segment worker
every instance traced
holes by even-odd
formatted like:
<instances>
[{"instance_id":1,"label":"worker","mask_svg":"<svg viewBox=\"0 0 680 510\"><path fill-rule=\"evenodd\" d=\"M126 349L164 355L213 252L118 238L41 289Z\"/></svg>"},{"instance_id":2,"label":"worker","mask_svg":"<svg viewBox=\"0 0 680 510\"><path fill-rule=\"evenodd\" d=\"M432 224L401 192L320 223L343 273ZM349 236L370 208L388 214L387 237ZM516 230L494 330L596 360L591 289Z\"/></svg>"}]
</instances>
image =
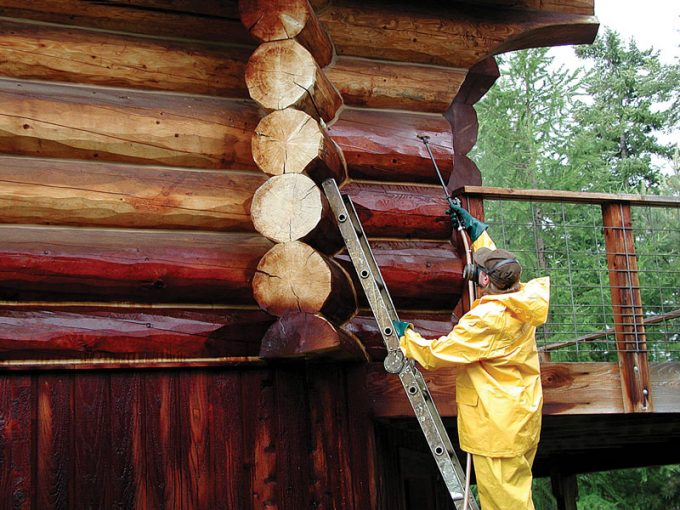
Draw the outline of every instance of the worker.
<instances>
[{"instance_id":1,"label":"worker","mask_svg":"<svg viewBox=\"0 0 680 510\"><path fill-rule=\"evenodd\" d=\"M457 422L461 449L472 454L477 479L478 491L482 510L514 510L533 509L531 469L539 440L543 402L539 363L534 330L546 321L549 303L549 277L537 278L525 284L520 283L521 265L512 253L497 249L486 231L487 225L475 218L459 205L453 205L449 211L453 224L461 220L472 241L474 267L466 267L466 274L476 283L479 297L448 335L432 340L425 339L407 322L393 321L400 340L400 346L406 357L415 360L426 369L459 366L456 382Z\"/></svg>"}]
</instances>

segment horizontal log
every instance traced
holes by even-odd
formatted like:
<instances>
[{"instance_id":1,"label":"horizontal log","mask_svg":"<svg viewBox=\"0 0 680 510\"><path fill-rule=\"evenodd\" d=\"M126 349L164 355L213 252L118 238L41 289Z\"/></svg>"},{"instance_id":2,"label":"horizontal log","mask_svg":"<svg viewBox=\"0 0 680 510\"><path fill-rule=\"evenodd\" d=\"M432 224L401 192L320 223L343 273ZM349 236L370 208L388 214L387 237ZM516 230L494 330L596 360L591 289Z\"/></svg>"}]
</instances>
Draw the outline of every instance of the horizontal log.
<instances>
[{"instance_id":1,"label":"horizontal log","mask_svg":"<svg viewBox=\"0 0 680 510\"><path fill-rule=\"evenodd\" d=\"M423 183L439 183L426 147L416 135L421 134L429 136L432 150L444 178L448 180L453 166L451 129L449 123L441 115L427 114L416 114L400 112L374 111L346 108L342 113L338 121L329 128L330 135L343 151L351 178L390 181L409 181Z\"/></svg>"},{"instance_id":2,"label":"horizontal log","mask_svg":"<svg viewBox=\"0 0 680 510\"><path fill-rule=\"evenodd\" d=\"M86 362L96 359L136 360L172 357L190 359L232 356L257 356L260 340L275 319L263 311L242 309L161 308L126 307L112 308L89 306L0 306L0 357L4 360L45 360L68 359Z\"/></svg>"},{"instance_id":3,"label":"horizontal log","mask_svg":"<svg viewBox=\"0 0 680 510\"><path fill-rule=\"evenodd\" d=\"M186 41L181 43L174 40L152 39L145 37L97 32L56 26L0 20L0 73L6 78L31 79L180 92L242 98L248 97L244 78L247 59L253 50L242 46L219 46Z\"/></svg>"},{"instance_id":4,"label":"horizontal log","mask_svg":"<svg viewBox=\"0 0 680 510\"><path fill-rule=\"evenodd\" d=\"M269 240L250 234L229 234L76 229L41 227L0 226L0 299L11 300L53 299L59 301L85 300L110 301L255 304L252 294L251 283L258 262L272 245Z\"/></svg>"},{"instance_id":5,"label":"horizontal log","mask_svg":"<svg viewBox=\"0 0 680 510\"><path fill-rule=\"evenodd\" d=\"M211 95L236 98L249 98L245 80L245 68L253 49L242 46L219 46L209 43L143 37L32 23L0 20L0 72L5 78L28 79ZM410 110L439 113L444 112L453 99L465 75L465 70L345 57L339 57L324 72L342 95L344 103L349 105Z\"/></svg>"},{"instance_id":6,"label":"horizontal log","mask_svg":"<svg viewBox=\"0 0 680 510\"><path fill-rule=\"evenodd\" d=\"M251 152L251 136L262 114L254 104L248 102L202 97L168 95L100 89L0 80L0 100L3 106L0 116L0 153L149 164L157 164L205 168L256 169Z\"/></svg>"},{"instance_id":7,"label":"horizontal log","mask_svg":"<svg viewBox=\"0 0 680 510\"><path fill-rule=\"evenodd\" d=\"M308 50L294 40L285 40L261 44L251 56L246 67L245 78L250 97L265 108L272 110L280 110L291 107L304 111L316 119L322 119L327 122L333 120L342 104L342 98L338 92L322 71Z\"/></svg>"},{"instance_id":8,"label":"horizontal log","mask_svg":"<svg viewBox=\"0 0 680 510\"><path fill-rule=\"evenodd\" d=\"M321 68L330 63L333 57L333 44L323 28L321 28L319 21L312 7L307 0L239 0L239 9L241 21L255 39L262 42L280 41L279 40L294 39L310 51Z\"/></svg>"},{"instance_id":9,"label":"horizontal log","mask_svg":"<svg viewBox=\"0 0 680 510\"><path fill-rule=\"evenodd\" d=\"M221 43L225 42L252 45L256 44L240 21L238 11L238 2L234 0L200 0L181 2L169 2L162 0L156 2L127 0L123 2L84 2L80 0L33 0L29 2L18 0L3 0L0 10L0 16L27 19L83 27L160 36L207 40Z\"/></svg>"},{"instance_id":10,"label":"horizontal log","mask_svg":"<svg viewBox=\"0 0 680 510\"><path fill-rule=\"evenodd\" d=\"M342 192L351 198L366 233L371 236L406 238L435 239L450 239L452 230L449 216L445 212L448 208L441 186L419 186L353 181L342 187Z\"/></svg>"},{"instance_id":11,"label":"horizontal log","mask_svg":"<svg viewBox=\"0 0 680 510\"><path fill-rule=\"evenodd\" d=\"M51 224L58 225L217 230L254 231L250 215L250 204L254 192L267 178L259 173L210 171L86 162L0 156L0 223Z\"/></svg>"},{"instance_id":12,"label":"horizontal log","mask_svg":"<svg viewBox=\"0 0 680 510\"><path fill-rule=\"evenodd\" d=\"M300 358L311 359L368 361L368 356L361 343L354 335L333 326L330 322L320 315L305 313L290 313L281 317L271 326L263 337L259 356L264 359L283 359Z\"/></svg>"},{"instance_id":13,"label":"horizontal log","mask_svg":"<svg viewBox=\"0 0 680 510\"><path fill-rule=\"evenodd\" d=\"M497 8L491 9L459 4L400 5L397 13L394 6L374 1L365 1L359 4L346 0L337 0L319 14L321 22L331 36L338 54L464 68L468 68L489 56L503 52L533 47L591 43L597 33L598 23L594 16L569 13L557 13Z\"/></svg>"},{"instance_id":14,"label":"horizontal log","mask_svg":"<svg viewBox=\"0 0 680 510\"><path fill-rule=\"evenodd\" d=\"M619 375L616 363L549 363L541 365L544 400L543 413L548 415L557 414L598 414L623 412ZM368 372L367 390L372 411L378 417L392 417L413 416L413 411L408 401L404 396L404 390L398 378L393 377L386 373L381 363L371 363ZM456 415L455 398L455 390L456 368L422 372L441 416L451 417Z\"/></svg>"},{"instance_id":15,"label":"horizontal log","mask_svg":"<svg viewBox=\"0 0 680 510\"><path fill-rule=\"evenodd\" d=\"M376 108L410 110L422 112L443 113L451 103L466 75L467 69L428 66L348 57L339 57L325 71L330 80L336 85L346 105Z\"/></svg>"},{"instance_id":16,"label":"horizontal log","mask_svg":"<svg viewBox=\"0 0 680 510\"><path fill-rule=\"evenodd\" d=\"M346 179L347 174L346 163L340 149L315 119L301 111L289 108L279 111L275 111L263 118L257 126L252 141L253 158L260 169L268 175L281 175L287 173L306 173L319 185L328 178L334 178L339 185Z\"/></svg>"},{"instance_id":17,"label":"horizontal log","mask_svg":"<svg viewBox=\"0 0 680 510\"><path fill-rule=\"evenodd\" d=\"M375 361L382 361L386 355L386 348L375 318L370 310L363 309L341 328L360 339L371 359ZM407 310L399 315L400 319L412 323L417 331L427 338L436 338L448 334L458 321L457 317L449 312L424 312Z\"/></svg>"},{"instance_id":18,"label":"horizontal log","mask_svg":"<svg viewBox=\"0 0 680 510\"><path fill-rule=\"evenodd\" d=\"M464 284L462 273L464 263L450 243L415 241L381 241L371 240L370 244L384 280L397 308L412 308L420 310L435 309L452 310L462 294ZM355 270L345 251L334 257L343 265L354 281L362 305L367 303Z\"/></svg>"},{"instance_id":19,"label":"horizontal log","mask_svg":"<svg viewBox=\"0 0 680 510\"><path fill-rule=\"evenodd\" d=\"M267 179L261 173L230 172L126 165L92 162L0 156L0 184L4 192L0 196L0 223L50 224L61 225L205 230L254 231L250 215L250 203L257 188ZM341 189L352 197L367 235L378 237L408 237L447 239L450 235L450 226L440 187L395 185L366 182L351 182Z\"/></svg>"},{"instance_id":20,"label":"horizontal log","mask_svg":"<svg viewBox=\"0 0 680 510\"><path fill-rule=\"evenodd\" d=\"M350 278L337 262L323 255L304 243L295 241L274 245L260 260L252 282L253 294L257 302L262 309L275 316L282 316L292 312L319 313L339 326L355 314L357 306L357 297Z\"/></svg>"}]
</instances>

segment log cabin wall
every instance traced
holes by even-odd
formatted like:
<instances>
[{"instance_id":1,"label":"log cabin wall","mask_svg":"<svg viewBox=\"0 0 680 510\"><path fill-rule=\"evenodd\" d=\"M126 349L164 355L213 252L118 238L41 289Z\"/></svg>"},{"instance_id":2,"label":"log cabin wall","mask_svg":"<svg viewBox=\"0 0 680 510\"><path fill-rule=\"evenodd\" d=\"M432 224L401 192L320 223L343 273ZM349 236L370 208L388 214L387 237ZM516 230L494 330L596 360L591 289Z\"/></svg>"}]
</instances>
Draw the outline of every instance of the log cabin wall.
<instances>
[{"instance_id":1,"label":"log cabin wall","mask_svg":"<svg viewBox=\"0 0 680 510\"><path fill-rule=\"evenodd\" d=\"M477 135L473 105L496 78L493 53L529 46L588 41L596 31L591 2L514 2L512 8L490 1L474 7L457 1L450 6L311 1L291 2L218 0L32 1L1 0L0 5L0 260L0 499L15 508L374 508L377 504L370 416L365 400L365 366L331 360L383 359L385 349L363 298L341 311L340 289L358 288L352 268L323 217L301 238L279 238L256 223L277 209L255 193L296 165L316 185L322 176L334 175L353 198L400 314L429 335L450 330L462 285L460 248L451 246L449 222L427 151L414 135L429 134L436 159L452 186L481 183L478 169L466 156ZM327 299L300 319L258 299L253 285L260 263L280 245L305 242L293 258L312 256L335 278ZM266 124L276 115L310 115L303 141L317 140L303 163L286 160L284 171L272 170L257 156L260 139L277 140ZM248 69L273 57L297 61L306 92L290 101L266 102L280 88L248 83ZM249 21L248 13L290 8L305 22L280 32ZM287 355L319 358L318 364L265 364L259 356L263 347L280 353L283 339ZM312 337L324 340L310 347L299 339ZM288 134L278 139L302 152ZM302 336L286 335L291 326Z\"/></svg>"}]
</instances>

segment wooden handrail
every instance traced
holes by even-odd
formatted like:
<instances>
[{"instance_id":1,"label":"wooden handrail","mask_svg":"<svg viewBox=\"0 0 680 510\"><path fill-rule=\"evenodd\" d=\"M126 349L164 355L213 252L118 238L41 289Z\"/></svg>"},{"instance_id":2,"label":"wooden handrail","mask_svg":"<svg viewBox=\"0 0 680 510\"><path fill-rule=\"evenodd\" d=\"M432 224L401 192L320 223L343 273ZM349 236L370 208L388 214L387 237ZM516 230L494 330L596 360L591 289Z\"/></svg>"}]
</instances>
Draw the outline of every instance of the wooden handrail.
<instances>
[{"instance_id":1,"label":"wooden handrail","mask_svg":"<svg viewBox=\"0 0 680 510\"><path fill-rule=\"evenodd\" d=\"M465 186L454 190L453 196L462 195L493 200L505 200L551 202L585 203L590 204L607 204L624 202L631 205L657 207L680 208L680 197L649 195L578 192L551 190L502 188L481 186Z\"/></svg>"}]
</instances>

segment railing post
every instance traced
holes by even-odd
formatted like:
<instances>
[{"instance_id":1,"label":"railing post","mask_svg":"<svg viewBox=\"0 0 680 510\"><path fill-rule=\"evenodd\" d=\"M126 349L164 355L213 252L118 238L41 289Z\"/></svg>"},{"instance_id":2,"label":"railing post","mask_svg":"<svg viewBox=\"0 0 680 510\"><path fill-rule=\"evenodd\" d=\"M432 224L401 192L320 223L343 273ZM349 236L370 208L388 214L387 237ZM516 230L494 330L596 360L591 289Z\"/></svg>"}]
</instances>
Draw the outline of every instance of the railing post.
<instances>
[{"instance_id":1,"label":"railing post","mask_svg":"<svg viewBox=\"0 0 680 510\"><path fill-rule=\"evenodd\" d=\"M632 226L630 204L625 201L602 204L603 225L608 264L615 333L623 397L624 411L629 412L648 412L653 410L650 388L646 340L644 320Z\"/></svg>"}]
</instances>

